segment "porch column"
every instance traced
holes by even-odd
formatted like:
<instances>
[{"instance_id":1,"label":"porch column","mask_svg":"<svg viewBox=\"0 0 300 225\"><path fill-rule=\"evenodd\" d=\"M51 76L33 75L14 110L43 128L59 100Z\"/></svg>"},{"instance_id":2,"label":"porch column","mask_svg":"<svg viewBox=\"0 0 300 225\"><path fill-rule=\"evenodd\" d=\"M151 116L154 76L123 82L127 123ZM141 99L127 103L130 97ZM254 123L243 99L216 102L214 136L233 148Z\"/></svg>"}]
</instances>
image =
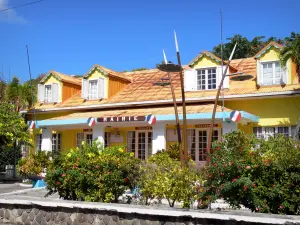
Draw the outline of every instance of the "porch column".
<instances>
[{"instance_id":1,"label":"porch column","mask_svg":"<svg viewBox=\"0 0 300 225\"><path fill-rule=\"evenodd\" d=\"M238 130L237 129L237 123L235 123L231 121L224 121L222 125L223 126L222 129L222 133L223 135L230 132Z\"/></svg>"},{"instance_id":2,"label":"porch column","mask_svg":"<svg viewBox=\"0 0 300 225\"><path fill-rule=\"evenodd\" d=\"M42 131L42 135L41 150L46 151L52 151L52 128L50 128L46 127L48 128L43 128Z\"/></svg>"},{"instance_id":3,"label":"porch column","mask_svg":"<svg viewBox=\"0 0 300 225\"><path fill-rule=\"evenodd\" d=\"M98 141L103 144L104 147L104 139L105 133L104 129L105 127L101 125L95 125L93 128L93 139Z\"/></svg>"},{"instance_id":4,"label":"porch column","mask_svg":"<svg viewBox=\"0 0 300 225\"><path fill-rule=\"evenodd\" d=\"M158 153L157 152L158 150L162 150L162 149L166 150L166 135L165 137L166 124L164 123L157 123L153 126L152 133L153 131L152 150L152 154Z\"/></svg>"}]
</instances>

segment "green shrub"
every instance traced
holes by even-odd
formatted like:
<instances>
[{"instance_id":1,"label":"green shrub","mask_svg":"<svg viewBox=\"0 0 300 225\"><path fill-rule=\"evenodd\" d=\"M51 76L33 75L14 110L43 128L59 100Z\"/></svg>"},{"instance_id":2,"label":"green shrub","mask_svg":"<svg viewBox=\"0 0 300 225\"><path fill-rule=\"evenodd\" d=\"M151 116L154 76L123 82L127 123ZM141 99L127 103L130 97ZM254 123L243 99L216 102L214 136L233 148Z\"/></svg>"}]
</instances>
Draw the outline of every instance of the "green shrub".
<instances>
[{"instance_id":1,"label":"green shrub","mask_svg":"<svg viewBox=\"0 0 300 225\"><path fill-rule=\"evenodd\" d=\"M50 161L51 153L46 151L38 151L36 152L32 152L27 156L23 158L22 158L18 161L17 170L20 175L25 178L27 178L34 175L38 175L44 171L49 165Z\"/></svg>"},{"instance_id":2,"label":"green shrub","mask_svg":"<svg viewBox=\"0 0 300 225\"><path fill-rule=\"evenodd\" d=\"M56 192L64 199L78 200L82 199L86 201L103 202L117 202L119 196L123 194L126 189L134 187L138 174L138 166L139 160L135 158L132 153L126 153L124 149L120 147L104 148L100 145L94 142L92 145L84 145L80 148L72 149L64 152L52 161L47 173L46 180L48 186L49 194Z\"/></svg>"},{"instance_id":3,"label":"green shrub","mask_svg":"<svg viewBox=\"0 0 300 225\"><path fill-rule=\"evenodd\" d=\"M195 188L197 186L197 182L201 181L199 174L194 164L191 161L187 166L181 167L180 161L171 158L168 152L160 152L150 157L147 161L145 161L141 167L141 172L139 185L141 189L141 193L147 205L149 201L154 198L160 200L163 198L167 199L170 207L174 206L175 202L182 202L183 207L189 207L194 200L198 198L197 195L198 194Z\"/></svg>"},{"instance_id":4,"label":"green shrub","mask_svg":"<svg viewBox=\"0 0 300 225\"><path fill-rule=\"evenodd\" d=\"M256 212L292 214L300 214L300 149L297 143L293 140L283 136L271 137L267 140L259 140L252 136L248 136L240 132L233 132L224 136L222 143L215 143L213 152L208 155L209 163L205 170L206 183L205 184L205 189L202 196L202 200L214 201L218 198L223 197L232 207L239 207L242 205Z\"/></svg>"}]
</instances>

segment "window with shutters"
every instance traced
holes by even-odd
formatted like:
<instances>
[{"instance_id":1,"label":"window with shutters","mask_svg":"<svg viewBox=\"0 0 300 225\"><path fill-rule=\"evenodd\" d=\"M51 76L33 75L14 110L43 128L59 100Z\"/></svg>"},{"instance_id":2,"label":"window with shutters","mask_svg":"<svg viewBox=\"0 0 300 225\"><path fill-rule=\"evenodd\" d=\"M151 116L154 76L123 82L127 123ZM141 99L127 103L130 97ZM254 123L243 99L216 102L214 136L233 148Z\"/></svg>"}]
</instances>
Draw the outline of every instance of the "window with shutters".
<instances>
[{"instance_id":1,"label":"window with shutters","mask_svg":"<svg viewBox=\"0 0 300 225\"><path fill-rule=\"evenodd\" d=\"M206 69L201 69L197 70L197 90L205 90L216 89L217 85L217 69L215 68L208 68Z\"/></svg>"},{"instance_id":2,"label":"window with shutters","mask_svg":"<svg viewBox=\"0 0 300 225\"><path fill-rule=\"evenodd\" d=\"M269 137L273 137L280 134L285 136L287 137L292 136L293 132L293 127L287 126L282 126L278 127L253 127L253 133L256 137L267 140Z\"/></svg>"},{"instance_id":3,"label":"window with shutters","mask_svg":"<svg viewBox=\"0 0 300 225\"><path fill-rule=\"evenodd\" d=\"M283 79L285 75L285 71L282 69L279 61L274 61L276 62L263 62L261 65L262 83L264 85L271 85L282 84L284 79Z\"/></svg>"},{"instance_id":4,"label":"window with shutters","mask_svg":"<svg viewBox=\"0 0 300 225\"><path fill-rule=\"evenodd\" d=\"M45 94L44 101L47 102L52 102L52 90L51 85L45 85Z\"/></svg>"}]
</instances>

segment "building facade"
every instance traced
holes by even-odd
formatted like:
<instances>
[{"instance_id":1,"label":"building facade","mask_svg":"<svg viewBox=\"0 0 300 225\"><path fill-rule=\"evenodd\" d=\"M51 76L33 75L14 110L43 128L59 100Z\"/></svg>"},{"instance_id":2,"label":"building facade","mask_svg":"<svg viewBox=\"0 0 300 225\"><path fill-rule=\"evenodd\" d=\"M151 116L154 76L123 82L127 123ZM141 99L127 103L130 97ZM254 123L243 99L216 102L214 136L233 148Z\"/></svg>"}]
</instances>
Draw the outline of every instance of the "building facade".
<instances>
[{"instance_id":1,"label":"building facade","mask_svg":"<svg viewBox=\"0 0 300 225\"><path fill-rule=\"evenodd\" d=\"M30 131L35 144L35 148L47 151L60 151L71 148L79 147L83 141L90 144L95 138L107 146L124 146L138 158L145 159L159 150L168 148L170 144L177 142L174 110L170 86L157 86L156 83L167 78L169 74L155 69L132 72L117 72L95 64L83 77L77 78L53 71L49 72L41 81L38 88L38 102L34 109L26 111L28 120L35 121L36 127ZM290 137L295 130L300 114L300 86L295 66L290 60L284 68L279 64L279 53L282 46L272 42L251 58L235 59L230 64L227 74L238 73L245 75L251 75L252 79L237 81L228 76L225 78L216 115L216 120L213 135L213 140L221 140L222 135L231 131L239 129L249 134L253 133L258 136L264 138L281 133ZM208 133L214 102L224 66L221 66L221 59L209 52L203 51L192 60L184 69L184 85L187 104L188 148L192 158L199 164L204 163L207 149ZM178 72L171 75L177 101L180 119L182 123L182 115L180 81ZM235 110L241 112L241 120L234 122L230 120L230 113Z\"/></svg>"}]
</instances>

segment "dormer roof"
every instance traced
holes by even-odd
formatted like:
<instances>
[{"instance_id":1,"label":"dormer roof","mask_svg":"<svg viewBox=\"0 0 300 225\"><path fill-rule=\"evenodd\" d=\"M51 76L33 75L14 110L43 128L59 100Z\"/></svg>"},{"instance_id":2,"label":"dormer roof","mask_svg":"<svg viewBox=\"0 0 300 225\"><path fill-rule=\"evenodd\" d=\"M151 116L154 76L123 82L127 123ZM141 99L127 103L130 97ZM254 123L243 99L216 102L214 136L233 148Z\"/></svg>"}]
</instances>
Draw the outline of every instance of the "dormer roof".
<instances>
[{"instance_id":1,"label":"dormer roof","mask_svg":"<svg viewBox=\"0 0 300 225\"><path fill-rule=\"evenodd\" d=\"M254 57L256 59L260 58L264 53L272 47L274 47L278 49L282 49L283 47L283 45L281 45L273 41L271 42L258 52Z\"/></svg>"},{"instance_id":2,"label":"dormer roof","mask_svg":"<svg viewBox=\"0 0 300 225\"><path fill-rule=\"evenodd\" d=\"M68 75L52 70L50 71L41 79L40 83L44 83L44 82L48 77L52 75L53 76L60 81L61 81L77 85L80 85L80 87L82 83L81 78L79 78Z\"/></svg>"}]
</instances>

